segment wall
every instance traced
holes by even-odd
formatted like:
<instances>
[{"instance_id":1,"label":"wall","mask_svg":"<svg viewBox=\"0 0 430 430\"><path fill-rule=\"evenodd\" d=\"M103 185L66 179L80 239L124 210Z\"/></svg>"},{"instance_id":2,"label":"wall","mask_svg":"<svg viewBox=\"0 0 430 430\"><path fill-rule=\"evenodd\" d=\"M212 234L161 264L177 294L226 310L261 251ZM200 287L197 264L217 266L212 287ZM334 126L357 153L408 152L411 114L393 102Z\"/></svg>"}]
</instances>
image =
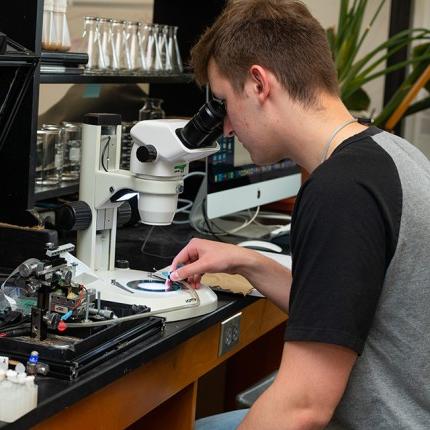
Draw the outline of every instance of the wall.
<instances>
[{"instance_id":1,"label":"wall","mask_svg":"<svg viewBox=\"0 0 430 430\"><path fill-rule=\"evenodd\" d=\"M390 7L391 2L387 0L384 5L371 29L366 37L365 41L358 54L358 60L367 53L386 40L389 33ZM339 14L340 0L304 0L304 2L309 8L313 15L318 18L324 28L336 27ZM370 82L363 87L370 97L371 101L369 112L379 112L383 105L384 78L382 77ZM373 16L380 2L381 1L369 1L363 23L367 25ZM382 65L378 70L383 69Z\"/></svg>"},{"instance_id":2,"label":"wall","mask_svg":"<svg viewBox=\"0 0 430 430\"><path fill-rule=\"evenodd\" d=\"M430 159L430 108L406 118L405 123L405 138L407 139L417 147ZM430 28L430 0L415 0L414 5L414 18L413 23L414 27L423 27ZM429 95L428 91L423 90L417 95L417 100Z\"/></svg>"}]
</instances>

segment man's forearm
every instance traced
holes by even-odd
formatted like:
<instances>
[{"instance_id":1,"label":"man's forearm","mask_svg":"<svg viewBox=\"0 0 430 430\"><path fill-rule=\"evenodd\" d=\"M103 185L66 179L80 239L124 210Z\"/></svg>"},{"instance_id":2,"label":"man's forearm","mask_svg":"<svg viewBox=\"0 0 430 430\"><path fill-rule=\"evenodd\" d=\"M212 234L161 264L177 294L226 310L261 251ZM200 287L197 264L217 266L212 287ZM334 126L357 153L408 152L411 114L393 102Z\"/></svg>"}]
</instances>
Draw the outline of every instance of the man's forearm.
<instances>
[{"instance_id":1,"label":"man's forearm","mask_svg":"<svg viewBox=\"0 0 430 430\"><path fill-rule=\"evenodd\" d=\"M254 251L251 250L245 261L237 267L237 272L243 276L259 291L284 311L288 311L288 308L292 278L290 270L273 260Z\"/></svg>"}]
</instances>

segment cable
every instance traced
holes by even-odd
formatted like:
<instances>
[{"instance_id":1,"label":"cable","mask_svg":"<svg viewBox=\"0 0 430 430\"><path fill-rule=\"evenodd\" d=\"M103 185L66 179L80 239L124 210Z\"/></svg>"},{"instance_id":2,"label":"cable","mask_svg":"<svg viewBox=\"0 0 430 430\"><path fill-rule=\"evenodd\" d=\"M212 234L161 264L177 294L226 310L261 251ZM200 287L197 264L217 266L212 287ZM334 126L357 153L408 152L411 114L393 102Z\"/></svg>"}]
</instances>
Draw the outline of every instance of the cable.
<instances>
[{"instance_id":1,"label":"cable","mask_svg":"<svg viewBox=\"0 0 430 430\"><path fill-rule=\"evenodd\" d=\"M184 176L184 180L190 177L195 176L201 176L205 177L207 173L199 171L193 171L195 172L191 172Z\"/></svg>"},{"instance_id":2,"label":"cable","mask_svg":"<svg viewBox=\"0 0 430 430\"><path fill-rule=\"evenodd\" d=\"M10 130L10 128L14 120L18 110L21 104L26 91L32 78L39 61L38 59L34 60L29 69L26 76L25 76L23 84L21 86L10 113L8 118L0 134L0 153L2 150L5 142Z\"/></svg>"},{"instance_id":3,"label":"cable","mask_svg":"<svg viewBox=\"0 0 430 430\"><path fill-rule=\"evenodd\" d=\"M209 233L215 237L218 240L222 242L226 242L218 237L220 236L214 233L212 229L208 218L207 215L205 201L206 203L206 199L205 197L202 203L202 210L204 218L205 223L208 228Z\"/></svg>"},{"instance_id":4,"label":"cable","mask_svg":"<svg viewBox=\"0 0 430 430\"><path fill-rule=\"evenodd\" d=\"M242 224L242 225L237 227L230 230L224 230L224 232L223 233L219 233L219 235L230 235L242 230L254 222L258 215L260 208L260 206L259 205L256 209L255 214L247 221ZM219 228L218 225L217 228Z\"/></svg>"},{"instance_id":5,"label":"cable","mask_svg":"<svg viewBox=\"0 0 430 430\"><path fill-rule=\"evenodd\" d=\"M103 168L105 172L109 172L108 171L104 163L105 154L111 139L111 136L108 136L107 140L102 152L101 157L101 163ZM106 160L109 161L109 158Z\"/></svg>"},{"instance_id":6,"label":"cable","mask_svg":"<svg viewBox=\"0 0 430 430\"><path fill-rule=\"evenodd\" d=\"M186 203L186 205L181 207L177 209L176 209L175 213L185 212L189 212L188 208L189 209L193 206L193 202L191 200L185 199L178 199L178 203Z\"/></svg>"},{"instance_id":7,"label":"cable","mask_svg":"<svg viewBox=\"0 0 430 430\"><path fill-rule=\"evenodd\" d=\"M9 86L9 88L5 96L1 107L0 108L0 117L1 117L5 108L10 95L12 89L14 85L17 78L18 73L20 69L18 68L17 68L14 75L13 79Z\"/></svg>"},{"instance_id":8,"label":"cable","mask_svg":"<svg viewBox=\"0 0 430 430\"><path fill-rule=\"evenodd\" d=\"M193 201L186 199L178 199L178 203L187 203L183 206L179 208L175 211L175 214L180 213L188 214L189 215L191 213L191 209L193 205ZM173 220L172 223L174 225L190 224L189 216L188 219L180 221L176 220Z\"/></svg>"},{"instance_id":9,"label":"cable","mask_svg":"<svg viewBox=\"0 0 430 430\"><path fill-rule=\"evenodd\" d=\"M141 253L144 253L144 249L153 231L155 227L154 225L152 226L151 226L145 238L141 247Z\"/></svg>"}]
</instances>

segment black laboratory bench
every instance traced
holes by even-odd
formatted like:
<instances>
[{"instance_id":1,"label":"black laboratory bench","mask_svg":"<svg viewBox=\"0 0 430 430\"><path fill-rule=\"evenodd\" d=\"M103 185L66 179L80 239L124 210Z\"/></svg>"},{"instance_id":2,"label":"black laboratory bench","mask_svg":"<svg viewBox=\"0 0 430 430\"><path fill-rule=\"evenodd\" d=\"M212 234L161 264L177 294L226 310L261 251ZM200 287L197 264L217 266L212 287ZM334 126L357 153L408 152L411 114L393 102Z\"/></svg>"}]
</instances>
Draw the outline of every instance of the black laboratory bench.
<instances>
[{"instance_id":1,"label":"black laboratory bench","mask_svg":"<svg viewBox=\"0 0 430 430\"><path fill-rule=\"evenodd\" d=\"M38 407L11 424L0 423L0 428L11 429L75 429L77 425L84 429L192 429L196 417L233 409L236 394L274 370L279 364L283 343L283 333L286 315L266 299L239 296L218 292L218 308L210 314L181 321L166 323L163 331L137 344L72 381L42 376L38 378L39 396ZM141 226L118 230L117 256L122 259L126 258L133 269L150 270L168 265L175 254L195 235L188 226L156 227L152 228ZM237 345L223 355L218 354L221 323L241 311L240 339Z\"/></svg>"}]
</instances>

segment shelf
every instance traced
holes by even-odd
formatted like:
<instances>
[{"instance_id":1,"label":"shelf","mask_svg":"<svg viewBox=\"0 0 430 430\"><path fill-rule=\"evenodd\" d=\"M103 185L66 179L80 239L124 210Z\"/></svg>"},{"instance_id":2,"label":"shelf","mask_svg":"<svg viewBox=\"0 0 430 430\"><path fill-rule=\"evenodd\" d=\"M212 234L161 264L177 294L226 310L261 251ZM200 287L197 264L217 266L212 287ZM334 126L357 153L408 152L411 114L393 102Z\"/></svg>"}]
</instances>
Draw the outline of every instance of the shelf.
<instances>
[{"instance_id":1,"label":"shelf","mask_svg":"<svg viewBox=\"0 0 430 430\"><path fill-rule=\"evenodd\" d=\"M79 192L79 182L73 182L69 183L63 183L59 185L53 186L47 186L35 185L35 191L34 195L35 199L35 202L47 199L68 195Z\"/></svg>"},{"instance_id":2,"label":"shelf","mask_svg":"<svg viewBox=\"0 0 430 430\"><path fill-rule=\"evenodd\" d=\"M82 74L80 75L56 73L40 73L40 83L44 84L53 83L90 84L92 83L97 84L97 83L104 84L108 83L112 84L129 83L176 83L190 83L193 79L193 75L189 73L166 75L148 75L150 74L142 75L94 75Z\"/></svg>"}]
</instances>

